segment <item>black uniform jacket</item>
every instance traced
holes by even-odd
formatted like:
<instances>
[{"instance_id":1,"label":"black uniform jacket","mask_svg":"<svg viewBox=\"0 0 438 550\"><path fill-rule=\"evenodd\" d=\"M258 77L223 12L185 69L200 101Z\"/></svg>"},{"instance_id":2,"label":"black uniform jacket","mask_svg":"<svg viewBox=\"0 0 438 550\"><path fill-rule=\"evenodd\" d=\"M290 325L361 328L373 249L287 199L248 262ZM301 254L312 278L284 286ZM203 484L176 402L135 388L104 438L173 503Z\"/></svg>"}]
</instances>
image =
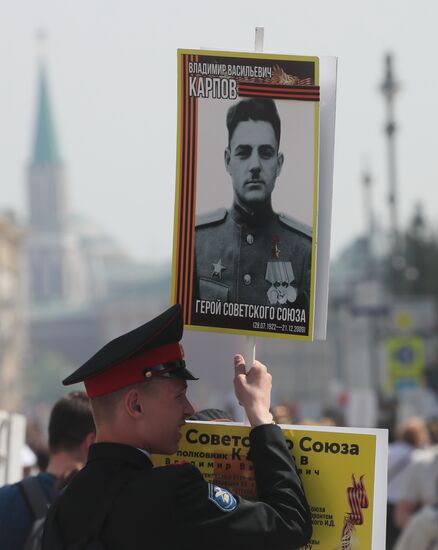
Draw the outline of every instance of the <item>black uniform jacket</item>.
<instances>
[{"instance_id":1,"label":"black uniform jacket","mask_svg":"<svg viewBox=\"0 0 438 550\"><path fill-rule=\"evenodd\" d=\"M262 213L252 215L235 204L230 210L222 209L197 217L195 236L195 254L193 298L212 301L216 300L250 304L304 308L308 317L310 292L312 232L310 227L282 214L275 213L270 206Z\"/></svg>"},{"instance_id":2,"label":"black uniform jacket","mask_svg":"<svg viewBox=\"0 0 438 550\"><path fill-rule=\"evenodd\" d=\"M184 549L268 550L300 548L309 540L311 533L311 516L299 477L281 431L276 425L263 425L253 429L250 434L251 452L257 484L258 501L251 502L236 496L236 502L227 511L211 498L211 485L204 480L197 468L189 464L167 466L154 468L147 456L136 448L121 444L99 443L91 446L87 465L73 480L49 511L48 530L55 521L65 542L70 543L81 539L99 505L101 497L121 470L125 470L129 480L111 506L100 539L107 550L149 549L153 550ZM42 548L49 550L46 542Z\"/></svg>"}]
</instances>

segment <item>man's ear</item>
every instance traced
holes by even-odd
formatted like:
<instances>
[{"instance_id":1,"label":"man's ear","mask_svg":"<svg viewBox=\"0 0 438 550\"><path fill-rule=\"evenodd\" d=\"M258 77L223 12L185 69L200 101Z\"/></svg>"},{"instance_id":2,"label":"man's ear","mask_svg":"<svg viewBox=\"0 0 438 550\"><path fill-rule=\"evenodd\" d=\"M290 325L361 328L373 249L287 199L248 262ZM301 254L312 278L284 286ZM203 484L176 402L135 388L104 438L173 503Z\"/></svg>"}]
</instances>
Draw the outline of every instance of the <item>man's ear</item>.
<instances>
[{"instance_id":1,"label":"man's ear","mask_svg":"<svg viewBox=\"0 0 438 550\"><path fill-rule=\"evenodd\" d=\"M277 162L276 177L278 177L280 175L284 161L284 156L282 152L279 152L277 155Z\"/></svg>"},{"instance_id":2,"label":"man's ear","mask_svg":"<svg viewBox=\"0 0 438 550\"><path fill-rule=\"evenodd\" d=\"M96 434L95 432L91 432L86 435L86 436L80 445L80 449L81 457L79 462L77 468L80 469L85 465L87 459L89 447L95 442L96 438Z\"/></svg>"},{"instance_id":3,"label":"man's ear","mask_svg":"<svg viewBox=\"0 0 438 550\"><path fill-rule=\"evenodd\" d=\"M135 389L133 389L125 393L124 400L124 408L128 415L134 418L142 414L142 410L143 412L139 391Z\"/></svg>"},{"instance_id":4,"label":"man's ear","mask_svg":"<svg viewBox=\"0 0 438 550\"><path fill-rule=\"evenodd\" d=\"M96 438L96 433L94 432L90 432L86 437L84 441L85 443L86 449L87 449L95 442Z\"/></svg>"},{"instance_id":5,"label":"man's ear","mask_svg":"<svg viewBox=\"0 0 438 550\"><path fill-rule=\"evenodd\" d=\"M224 152L224 159L226 171L230 174L229 166L231 157L230 147L227 147Z\"/></svg>"}]
</instances>

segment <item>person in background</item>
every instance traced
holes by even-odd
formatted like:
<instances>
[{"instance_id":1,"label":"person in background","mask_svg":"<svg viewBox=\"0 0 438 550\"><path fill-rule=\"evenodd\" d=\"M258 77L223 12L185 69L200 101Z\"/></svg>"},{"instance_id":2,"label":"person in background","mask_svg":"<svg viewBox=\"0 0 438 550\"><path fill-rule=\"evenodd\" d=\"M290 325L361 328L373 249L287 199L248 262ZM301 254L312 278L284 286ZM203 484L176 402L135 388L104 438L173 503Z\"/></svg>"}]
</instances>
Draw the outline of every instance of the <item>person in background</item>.
<instances>
[{"instance_id":1,"label":"person in background","mask_svg":"<svg viewBox=\"0 0 438 550\"><path fill-rule=\"evenodd\" d=\"M394 547L394 550L438 550L438 504L430 506L425 506L415 513L408 521L405 527L402 531Z\"/></svg>"},{"instance_id":2,"label":"person in background","mask_svg":"<svg viewBox=\"0 0 438 550\"><path fill-rule=\"evenodd\" d=\"M438 444L438 417L434 416L436 417L429 418L427 422L427 425L432 445L437 444Z\"/></svg>"},{"instance_id":3,"label":"person in background","mask_svg":"<svg viewBox=\"0 0 438 550\"><path fill-rule=\"evenodd\" d=\"M292 422L292 418L289 407L287 405L283 404L279 404L272 407L272 413L276 422L279 424L291 424Z\"/></svg>"},{"instance_id":4,"label":"person in background","mask_svg":"<svg viewBox=\"0 0 438 550\"><path fill-rule=\"evenodd\" d=\"M47 430L43 427L39 417L28 419L26 427L26 442L35 454L37 458L37 473L46 470L49 462L49 450L47 440Z\"/></svg>"},{"instance_id":5,"label":"person in background","mask_svg":"<svg viewBox=\"0 0 438 550\"><path fill-rule=\"evenodd\" d=\"M409 511L406 506L403 512L400 507L400 501L404 493L405 477L409 472L414 455L414 451L424 449L430 445L430 439L426 423L421 417L410 417L400 425L396 432L396 439L389 445L388 456L388 486L387 509L387 531L386 546L388 550L392 548L400 533L400 528L407 522L407 515L412 513L416 505L413 507L409 506ZM399 521L402 511L406 516L401 523L396 519L397 512ZM403 508L405 501L401 505Z\"/></svg>"},{"instance_id":6,"label":"person in background","mask_svg":"<svg viewBox=\"0 0 438 550\"><path fill-rule=\"evenodd\" d=\"M37 469L37 456L29 446L26 443L22 448L21 452L22 472L22 476L23 478L33 474L36 467Z\"/></svg>"},{"instance_id":7,"label":"person in background","mask_svg":"<svg viewBox=\"0 0 438 550\"><path fill-rule=\"evenodd\" d=\"M49 443L49 462L45 472L41 472L35 476L38 481L48 503L53 502L56 493L55 484L73 470L81 468L86 460L89 446L95 441L95 427L89 400L84 392L75 391L68 394L56 402L51 412L48 429ZM0 490L0 550L22 550L30 531L34 520L29 506L19 483L2 486Z\"/></svg>"}]
</instances>

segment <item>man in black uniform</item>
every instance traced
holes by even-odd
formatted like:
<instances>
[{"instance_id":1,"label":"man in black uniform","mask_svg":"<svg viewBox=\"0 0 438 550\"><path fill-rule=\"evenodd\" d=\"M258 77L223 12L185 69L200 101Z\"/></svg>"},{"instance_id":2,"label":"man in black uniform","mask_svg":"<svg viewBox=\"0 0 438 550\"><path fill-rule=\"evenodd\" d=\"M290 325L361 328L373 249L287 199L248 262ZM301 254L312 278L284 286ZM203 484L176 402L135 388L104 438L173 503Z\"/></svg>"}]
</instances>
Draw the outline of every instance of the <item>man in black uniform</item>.
<instances>
[{"instance_id":1,"label":"man in black uniform","mask_svg":"<svg viewBox=\"0 0 438 550\"><path fill-rule=\"evenodd\" d=\"M280 428L272 424L270 410L271 377L265 366L256 361L247 372L241 355L235 357L235 390L253 428L250 435L251 453L257 483L258 501L250 502L203 479L198 469L190 464L154 468L149 453L176 453L184 422L194 411L186 396L187 380L195 379L185 366L179 341L182 335L181 306L173 306L157 318L109 343L63 382L68 384L84 381L87 392L91 398L97 429L97 443L91 446L87 465L73 480L49 512L43 544L44 550L59 549L79 541L84 541L92 531L107 550L124 550L147 548L158 550L191 549L286 549L299 548L307 543L311 534L311 516L299 477Z\"/></svg>"},{"instance_id":2,"label":"man in black uniform","mask_svg":"<svg viewBox=\"0 0 438 550\"><path fill-rule=\"evenodd\" d=\"M195 230L194 311L199 313L195 300L216 300L259 305L290 306L301 310L297 318L307 328L308 322L310 288L312 232L310 227L283 214L275 213L272 208L271 197L285 157L279 150L281 129L281 123L274 101L266 98L243 99L229 108L226 121L229 139L225 154L225 167L232 180L234 198L232 207L228 210L224 208L197 217ZM208 324L215 324L211 317Z\"/></svg>"}]
</instances>

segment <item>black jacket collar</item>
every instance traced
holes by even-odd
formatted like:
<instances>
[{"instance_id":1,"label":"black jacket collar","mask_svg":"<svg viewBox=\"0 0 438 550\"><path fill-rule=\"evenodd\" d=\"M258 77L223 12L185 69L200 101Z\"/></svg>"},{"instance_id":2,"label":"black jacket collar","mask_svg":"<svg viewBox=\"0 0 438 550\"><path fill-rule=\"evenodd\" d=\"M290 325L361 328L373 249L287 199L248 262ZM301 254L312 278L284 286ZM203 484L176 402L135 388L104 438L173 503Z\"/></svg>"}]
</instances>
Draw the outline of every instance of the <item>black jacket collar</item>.
<instances>
[{"instance_id":1,"label":"black jacket collar","mask_svg":"<svg viewBox=\"0 0 438 550\"><path fill-rule=\"evenodd\" d=\"M231 216L236 223L240 225L245 225L259 227L266 225L276 216L272 208L270 200L262 205L257 209L252 209L248 206L244 207L235 201L230 210Z\"/></svg>"},{"instance_id":2,"label":"black jacket collar","mask_svg":"<svg viewBox=\"0 0 438 550\"><path fill-rule=\"evenodd\" d=\"M118 443L101 442L103 443L96 443L90 446L87 463L97 460L113 460L127 462L139 469L150 468L154 465L145 453L138 449L129 445Z\"/></svg>"}]
</instances>

